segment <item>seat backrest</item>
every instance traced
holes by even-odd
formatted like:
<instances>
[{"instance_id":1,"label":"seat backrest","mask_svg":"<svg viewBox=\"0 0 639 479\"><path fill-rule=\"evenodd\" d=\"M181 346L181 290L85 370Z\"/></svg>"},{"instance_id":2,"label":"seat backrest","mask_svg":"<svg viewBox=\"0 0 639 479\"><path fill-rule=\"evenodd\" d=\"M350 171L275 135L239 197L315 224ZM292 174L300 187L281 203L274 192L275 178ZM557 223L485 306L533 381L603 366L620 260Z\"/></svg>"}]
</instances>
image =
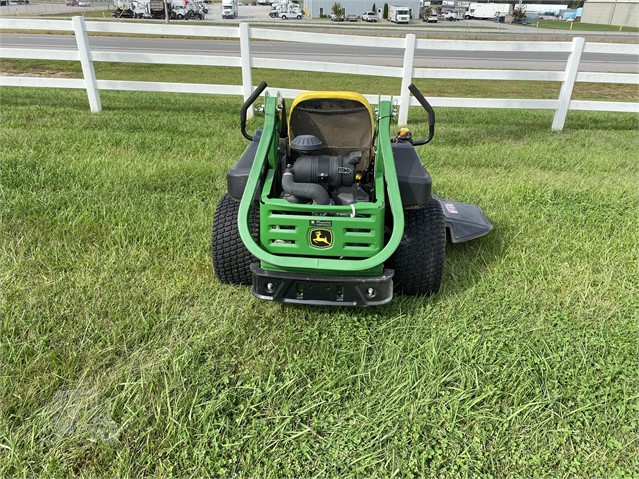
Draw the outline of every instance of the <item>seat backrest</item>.
<instances>
[{"instance_id":1,"label":"seat backrest","mask_svg":"<svg viewBox=\"0 0 639 479\"><path fill-rule=\"evenodd\" d=\"M355 151L361 151L362 159L356 169L360 171L367 168L372 158L375 125L372 110L367 100L362 95L351 92L325 91L321 92L308 92L297 96L292 104L289 117L289 141L300 135L314 135L322 141L323 148L314 154L338 156L346 156Z\"/></svg>"}]
</instances>

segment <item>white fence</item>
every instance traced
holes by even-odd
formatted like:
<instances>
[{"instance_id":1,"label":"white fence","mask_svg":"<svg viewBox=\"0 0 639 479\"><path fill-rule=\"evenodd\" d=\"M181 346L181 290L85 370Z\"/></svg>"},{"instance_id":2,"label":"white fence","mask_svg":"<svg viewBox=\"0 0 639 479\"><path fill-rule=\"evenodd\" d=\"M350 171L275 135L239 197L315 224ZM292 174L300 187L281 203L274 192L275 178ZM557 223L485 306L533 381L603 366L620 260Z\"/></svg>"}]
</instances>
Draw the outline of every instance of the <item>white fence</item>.
<instances>
[{"instance_id":1,"label":"white fence","mask_svg":"<svg viewBox=\"0 0 639 479\"><path fill-rule=\"evenodd\" d=\"M410 95L408 87L412 80L429 78L448 79L504 81L554 81L562 83L558 99L513 99L429 97L431 105L445 107L541 109L556 110L551 128L558 131L563 128L568 110L583 110L639 113L639 102L580 101L571 99L575 82L589 82L639 85L639 74L623 73L581 72L578 67L583 52L611 54L639 54L638 45L588 43L578 36L569 42L471 41L417 39L414 34L407 34L405 38L390 38L329 34L256 28L244 23L233 27L98 22L85 22L83 17L75 17L71 20L44 20L0 19L0 28L26 30L74 31L78 47L77 51L18 48L0 48L0 58L27 59L70 60L81 61L84 79L66 79L20 76L0 76L0 86L71 88L86 89L91 111L101 112L99 90L128 90L158 92L240 95L247 99L253 89L252 68L263 68L391 77L402 79L399 97L399 125L406 125L408 117L408 105L419 105ZM417 49L433 50L532 52L569 53L564 71L551 71L419 68L414 67L414 54ZM251 39L401 49L404 53L402 67L379 66L282 59L257 58L251 54ZM139 34L239 39L241 57L199 55L138 53L107 51L92 51L89 42L88 33ZM97 80L92 62L120 62L158 64L171 64L239 67L242 71L242 85L197 84L181 83ZM269 88L270 93L280 92L286 98L293 98L304 90ZM367 94L367 99L375 104L380 96L376 94Z\"/></svg>"}]
</instances>

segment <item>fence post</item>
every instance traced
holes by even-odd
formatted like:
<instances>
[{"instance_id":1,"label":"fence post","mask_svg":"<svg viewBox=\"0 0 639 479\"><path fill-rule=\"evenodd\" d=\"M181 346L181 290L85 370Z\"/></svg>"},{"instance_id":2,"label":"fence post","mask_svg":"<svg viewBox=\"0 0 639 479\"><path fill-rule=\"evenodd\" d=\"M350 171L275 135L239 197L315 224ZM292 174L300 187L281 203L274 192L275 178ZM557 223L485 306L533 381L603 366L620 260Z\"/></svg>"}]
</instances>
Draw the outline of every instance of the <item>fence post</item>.
<instances>
[{"instance_id":1,"label":"fence post","mask_svg":"<svg viewBox=\"0 0 639 479\"><path fill-rule=\"evenodd\" d=\"M403 66L399 111L398 126L405 126L408 121L408 113L410 102L410 94L408 87L412 80L414 57L416 42L416 38L415 34L407 34L405 41L405 48Z\"/></svg>"},{"instance_id":2,"label":"fence post","mask_svg":"<svg viewBox=\"0 0 639 479\"><path fill-rule=\"evenodd\" d=\"M252 76L252 64L250 48L250 27L248 23L239 23L241 59L242 81L243 97L246 101L253 91ZM254 115L254 110L252 105L247 112L247 119L252 119Z\"/></svg>"},{"instance_id":3,"label":"fence post","mask_svg":"<svg viewBox=\"0 0 639 479\"><path fill-rule=\"evenodd\" d=\"M74 31L82 68L85 86L87 93L91 112L101 112L101 105L98 87L94 69L92 59L84 17L80 16L74 16L72 20Z\"/></svg>"},{"instance_id":4,"label":"fence post","mask_svg":"<svg viewBox=\"0 0 639 479\"><path fill-rule=\"evenodd\" d=\"M572 50L567 62L564 79L561 88L559 98L559 105L555 113L552 125L552 131L562 131L570 104L573 89L579 69L580 59L584 49L585 39L582 37L574 37L572 43Z\"/></svg>"}]
</instances>

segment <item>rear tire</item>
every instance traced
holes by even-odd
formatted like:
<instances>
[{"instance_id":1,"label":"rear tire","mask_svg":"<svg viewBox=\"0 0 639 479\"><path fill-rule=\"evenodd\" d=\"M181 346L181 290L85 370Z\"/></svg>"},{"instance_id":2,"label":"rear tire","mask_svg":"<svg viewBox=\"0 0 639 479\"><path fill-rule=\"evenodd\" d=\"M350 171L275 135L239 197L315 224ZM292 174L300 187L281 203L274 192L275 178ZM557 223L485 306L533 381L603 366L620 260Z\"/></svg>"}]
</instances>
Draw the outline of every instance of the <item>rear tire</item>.
<instances>
[{"instance_id":1,"label":"rear tire","mask_svg":"<svg viewBox=\"0 0 639 479\"><path fill-rule=\"evenodd\" d=\"M432 198L425 208L404 211L405 225L404 234L400 245L385 266L394 269L394 288L396 292L409 295L429 295L437 293L441 284L445 254L446 234L443 214L440 204Z\"/></svg>"},{"instance_id":2,"label":"rear tire","mask_svg":"<svg viewBox=\"0 0 639 479\"><path fill-rule=\"evenodd\" d=\"M212 243L211 252L215 274L221 282L229 284L241 284L248 285L252 284L252 275L250 269L250 263L258 261L245 246L240 237L237 222L240 203L234 200L228 195L224 195L218 204L215 212L212 233ZM254 238L259 238L259 218L255 207L253 207L250 216L250 225L251 233Z\"/></svg>"}]
</instances>

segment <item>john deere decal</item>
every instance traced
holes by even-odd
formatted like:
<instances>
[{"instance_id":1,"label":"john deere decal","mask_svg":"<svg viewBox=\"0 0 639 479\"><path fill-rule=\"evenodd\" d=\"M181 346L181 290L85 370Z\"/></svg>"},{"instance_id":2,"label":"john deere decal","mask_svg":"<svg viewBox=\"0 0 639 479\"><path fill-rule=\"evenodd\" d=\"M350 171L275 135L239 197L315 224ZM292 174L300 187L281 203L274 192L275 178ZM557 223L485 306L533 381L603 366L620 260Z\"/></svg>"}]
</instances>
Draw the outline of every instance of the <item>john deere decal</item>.
<instances>
[{"instance_id":1,"label":"john deere decal","mask_svg":"<svg viewBox=\"0 0 639 479\"><path fill-rule=\"evenodd\" d=\"M332 232L327 229L311 229L309 233L309 244L314 247L319 248L328 248L332 246L333 240Z\"/></svg>"}]
</instances>

